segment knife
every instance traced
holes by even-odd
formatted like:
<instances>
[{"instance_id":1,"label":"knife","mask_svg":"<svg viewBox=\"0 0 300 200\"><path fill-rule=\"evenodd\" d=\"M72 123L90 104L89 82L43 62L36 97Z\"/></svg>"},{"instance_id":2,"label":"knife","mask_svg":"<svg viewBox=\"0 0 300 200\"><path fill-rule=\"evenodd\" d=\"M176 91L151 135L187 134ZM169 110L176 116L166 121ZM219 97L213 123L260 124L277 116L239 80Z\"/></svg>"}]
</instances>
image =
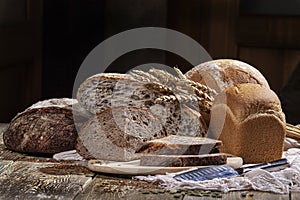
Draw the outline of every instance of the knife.
<instances>
[{"instance_id":1,"label":"knife","mask_svg":"<svg viewBox=\"0 0 300 200\"><path fill-rule=\"evenodd\" d=\"M211 180L215 178L223 178L237 176L246 173L255 169L264 169L270 171L277 171L286 167L289 166L289 161L285 158L282 159L266 163L258 164L250 166L234 169L231 167L227 165L223 165L196 169L185 172L180 173L174 176L173 178L180 181L198 181Z\"/></svg>"}]
</instances>

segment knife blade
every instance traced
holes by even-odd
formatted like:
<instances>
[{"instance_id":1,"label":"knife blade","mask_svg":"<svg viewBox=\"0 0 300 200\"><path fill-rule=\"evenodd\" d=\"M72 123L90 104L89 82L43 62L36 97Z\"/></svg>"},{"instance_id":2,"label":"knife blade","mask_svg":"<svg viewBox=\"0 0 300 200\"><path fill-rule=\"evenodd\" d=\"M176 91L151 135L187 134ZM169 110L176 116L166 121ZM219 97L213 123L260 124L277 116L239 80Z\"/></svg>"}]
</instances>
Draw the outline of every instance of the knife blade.
<instances>
[{"instance_id":1,"label":"knife blade","mask_svg":"<svg viewBox=\"0 0 300 200\"><path fill-rule=\"evenodd\" d=\"M215 178L224 178L236 176L241 175L252 170L257 169L264 169L270 171L280 170L281 169L287 166L289 166L289 161L285 158L271 162L253 165L239 168L235 169L227 165L214 166L212 167L200 168L181 173L178 174L174 176L174 179L181 181L198 181L211 180Z\"/></svg>"}]
</instances>

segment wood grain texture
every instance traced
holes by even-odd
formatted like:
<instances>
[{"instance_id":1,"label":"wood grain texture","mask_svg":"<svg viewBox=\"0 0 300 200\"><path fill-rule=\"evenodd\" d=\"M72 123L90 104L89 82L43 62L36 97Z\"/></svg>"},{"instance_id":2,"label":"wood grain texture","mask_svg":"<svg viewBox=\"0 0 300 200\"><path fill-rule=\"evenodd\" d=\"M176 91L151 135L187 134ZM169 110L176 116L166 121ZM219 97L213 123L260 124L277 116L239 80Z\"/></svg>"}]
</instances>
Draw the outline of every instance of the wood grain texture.
<instances>
[{"instance_id":1,"label":"wood grain texture","mask_svg":"<svg viewBox=\"0 0 300 200\"><path fill-rule=\"evenodd\" d=\"M1 160L0 165L0 178L3 172L4 174L6 170L11 164L12 166L13 162L14 161L5 161Z\"/></svg>"},{"instance_id":2,"label":"wood grain texture","mask_svg":"<svg viewBox=\"0 0 300 200\"><path fill-rule=\"evenodd\" d=\"M26 0L14 1L6 0L1 0L1 10L5 11L0 16L0 61L0 90L6 94L6 97L0 99L0 107L1 111L0 116L0 121L8 122L12 119L14 115L21 111L31 104L41 98L41 88L42 40L42 12L43 8L42 1Z\"/></svg>"},{"instance_id":3,"label":"wood grain texture","mask_svg":"<svg viewBox=\"0 0 300 200\"><path fill-rule=\"evenodd\" d=\"M7 149L6 148L4 144L2 144L4 143L0 144L0 160L8 160L15 161L19 159L24 157L24 155L16 152L11 151Z\"/></svg>"},{"instance_id":4,"label":"wood grain texture","mask_svg":"<svg viewBox=\"0 0 300 200\"><path fill-rule=\"evenodd\" d=\"M99 175L94 178L92 182L83 192L76 196L76 200L112 199L124 199L128 200L145 199L164 199L168 200L169 199L174 199L173 196L167 193L157 193L155 194L148 191L152 190L159 191L163 191L155 184L133 180L130 179L130 177L124 177Z\"/></svg>"},{"instance_id":5,"label":"wood grain texture","mask_svg":"<svg viewBox=\"0 0 300 200\"><path fill-rule=\"evenodd\" d=\"M239 0L224 1L214 0L209 1L211 4L209 8L210 10L210 19L209 17L210 22L208 26L208 30L210 35L209 40L209 46L208 50L210 54L214 59L221 58L236 58L237 54L238 47L236 41L235 35L236 31L236 20L238 16L239 8Z\"/></svg>"},{"instance_id":6,"label":"wood grain texture","mask_svg":"<svg viewBox=\"0 0 300 200\"><path fill-rule=\"evenodd\" d=\"M241 45L245 46L268 47L276 48L280 47L291 48L300 48L300 17L292 17L270 16L241 16L237 21L237 42Z\"/></svg>"},{"instance_id":7,"label":"wood grain texture","mask_svg":"<svg viewBox=\"0 0 300 200\"><path fill-rule=\"evenodd\" d=\"M273 200L277 199L282 200L287 200L289 199L289 195L288 194L284 195L282 195L270 193L255 191L235 191L237 192L221 193L221 197L220 195L219 198L224 199L244 200ZM213 195L207 196L197 197L199 196L190 196L186 195L184 198L184 200L205 200L219 199L217 197Z\"/></svg>"},{"instance_id":8,"label":"wood grain texture","mask_svg":"<svg viewBox=\"0 0 300 200\"><path fill-rule=\"evenodd\" d=\"M40 169L45 166L50 166L54 164L50 163L43 163L23 162L17 161L8 166L0 175L0 189L1 193L0 195L1 199L33 199L31 198L42 199L48 198L55 199L73 199L92 179L91 177L87 177L83 175L52 175L45 173L41 172Z\"/></svg>"},{"instance_id":9,"label":"wood grain texture","mask_svg":"<svg viewBox=\"0 0 300 200\"><path fill-rule=\"evenodd\" d=\"M223 198L226 199L237 199L254 200L276 200L288 200L289 198L289 194L282 195L278 194L268 193L268 192L250 191L240 191L236 192L231 192L223 195Z\"/></svg>"},{"instance_id":10,"label":"wood grain texture","mask_svg":"<svg viewBox=\"0 0 300 200\"><path fill-rule=\"evenodd\" d=\"M241 60L244 60L259 70L265 77L269 83L269 84L271 88L276 90L280 89L283 85L283 75L282 77L283 72L282 63L283 63L282 54L281 50L275 49L262 48L244 47L240 47L239 53L240 55Z\"/></svg>"},{"instance_id":11,"label":"wood grain texture","mask_svg":"<svg viewBox=\"0 0 300 200\"><path fill-rule=\"evenodd\" d=\"M161 199L165 200L174 199L192 199L216 199L216 197L208 196L199 197L186 195L182 195L176 196L169 192L163 191L157 184L140 181L132 180L130 176L119 175L99 174L94 177L94 173L83 167L78 162L56 162L50 157L42 157L17 153L9 151L0 145L0 199L65 199L87 200L94 199L124 199L129 200L144 199L142 200ZM283 195L274 194L266 192L248 191L241 191L237 192L221 193L222 199L258 199L256 200L264 199L268 200L279 199L289 199L289 194ZM291 199L299 199L299 193L291 192ZM0 130L7 126L7 124L0 124Z\"/></svg>"},{"instance_id":12,"label":"wood grain texture","mask_svg":"<svg viewBox=\"0 0 300 200\"><path fill-rule=\"evenodd\" d=\"M300 59L299 55L300 43L300 16L284 16L246 15L241 13L239 9L239 0L223 1L213 0L208 3L201 3L202 10L206 10L205 15L201 15L199 21L203 22L200 27L204 32L197 31L203 36L198 39L202 42L213 59L222 58L233 58L255 65L265 75L273 90L280 90L286 83L293 70ZM192 25L190 27L196 27Z\"/></svg>"},{"instance_id":13,"label":"wood grain texture","mask_svg":"<svg viewBox=\"0 0 300 200\"><path fill-rule=\"evenodd\" d=\"M5 148L3 142L0 142L0 195L0 199L72 199L92 181L92 176L95 174L75 162L63 162L59 163L49 157L38 155L27 155L11 151ZM7 126L7 124L0 124L0 136L2 141L2 132Z\"/></svg>"},{"instance_id":14,"label":"wood grain texture","mask_svg":"<svg viewBox=\"0 0 300 200\"><path fill-rule=\"evenodd\" d=\"M240 59L246 61L258 69L266 78L270 85L273 90L278 90L282 88L287 82L290 76L300 60L300 50L284 49L267 48L245 47L240 47L239 49Z\"/></svg>"},{"instance_id":15,"label":"wood grain texture","mask_svg":"<svg viewBox=\"0 0 300 200\"><path fill-rule=\"evenodd\" d=\"M296 192L292 191L289 193L291 193L290 196L290 200L300 200L300 192Z\"/></svg>"}]
</instances>

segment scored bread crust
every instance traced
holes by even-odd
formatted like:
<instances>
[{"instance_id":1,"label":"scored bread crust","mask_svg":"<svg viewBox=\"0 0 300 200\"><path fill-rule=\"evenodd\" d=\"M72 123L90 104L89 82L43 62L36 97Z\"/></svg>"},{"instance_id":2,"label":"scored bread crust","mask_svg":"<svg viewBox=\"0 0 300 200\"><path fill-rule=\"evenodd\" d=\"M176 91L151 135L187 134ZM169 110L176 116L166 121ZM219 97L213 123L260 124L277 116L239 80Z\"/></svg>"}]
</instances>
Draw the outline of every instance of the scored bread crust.
<instances>
[{"instance_id":1,"label":"scored bread crust","mask_svg":"<svg viewBox=\"0 0 300 200\"><path fill-rule=\"evenodd\" d=\"M74 149L77 136L77 132L74 123L72 110L72 106L77 104L77 100L65 98L60 99L55 99L45 100L34 104L21 113L15 116L10 123L8 129L3 134L4 145L10 149L16 151L28 153L57 153L63 151Z\"/></svg>"},{"instance_id":2,"label":"scored bread crust","mask_svg":"<svg viewBox=\"0 0 300 200\"><path fill-rule=\"evenodd\" d=\"M79 133L79 142L77 145L77 152L85 158L93 158L105 160L124 161L132 160L138 158L136 151L142 143L149 140L166 136L166 133L158 118L149 111L149 109L144 109L133 107L113 107L105 110L89 120L83 127Z\"/></svg>"},{"instance_id":3,"label":"scored bread crust","mask_svg":"<svg viewBox=\"0 0 300 200\"><path fill-rule=\"evenodd\" d=\"M236 60L230 59L217 59L219 60L214 60L203 63L195 67L190 70L185 74L187 78L194 81L208 86L216 90L217 93L219 93L228 87L232 86L236 84L247 83L254 83L262 85L269 88L269 84L265 78L257 69L250 65L244 62Z\"/></svg>"},{"instance_id":4,"label":"scored bread crust","mask_svg":"<svg viewBox=\"0 0 300 200\"><path fill-rule=\"evenodd\" d=\"M220 151L242 157L245 163L254 163L267 162L280 159L282 155L285 133L285 116L281 108L280 101L276 94L270 89L258 84L246 83L248 84L240 84L228 88L223 92L225 93L217 95L211 112L211 118L210 131L208 135L210 137L222 140L223 144ZM225 118L224 124L220 124L221 118Z\"/></svg>"}]
</instances>

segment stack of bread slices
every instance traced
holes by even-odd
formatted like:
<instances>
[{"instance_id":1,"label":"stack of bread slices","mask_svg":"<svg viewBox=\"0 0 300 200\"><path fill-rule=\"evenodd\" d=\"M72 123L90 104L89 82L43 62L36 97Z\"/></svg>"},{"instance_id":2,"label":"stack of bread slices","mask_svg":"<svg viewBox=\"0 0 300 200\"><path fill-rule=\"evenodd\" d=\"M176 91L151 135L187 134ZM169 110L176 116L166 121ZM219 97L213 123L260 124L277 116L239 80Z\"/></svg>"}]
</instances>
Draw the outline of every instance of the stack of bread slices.
<instances>
[{"instance_id":1,"label":"stack of bread slices","mask_svg":"<svg viewBox=\"0 0 300 200\"><path fill-rule=\"evenodd\" d=\"M141 158L141 165L160 166L189 166L222 164L226 163L226 153L242 157L246 163L254 163L270 161L281 158L285 133L285 118L281 108L279 99L269 87L268 82L258 70L244 62L226 59L220 59L207 62L193 68L185 74L181 73L179 69L175 68L175 75L165 71L153 68L146 72L134 70L127 74L107 73L100 73L86 79L78 89L76 99L53 99L37 103L16 116L11 122L3 137L6 146L10 149L22 152L41 153L55 153L76 148L77 152L86 159L94 159L120 161L127 161Z\"/></svg>"},{"instance_id":2,"label":"stack of bread slices","mask_svg":"<svg viewBox=\"0 0 300 200\"><path fill-rule=\"evenodd\" d=\"M187 79L176 67L177 76L165 71L153 68L146 72L144 71L134 70L127 74L122 74L104 73L95 75L85 80L80 86L77 93L77 98L81 106L93 114L93 117L80 129L76 148L79 154L86 158L95 159L121 161L128 161L136 159L141 159L141 165L174 166L178 166L220 164L226 163L226 155L219 152L221 141L207 138L207 125L204 116L209 116L215 91L204 85ZM147 156L152 156L150 160ZM156 162L151 162L151 160L156 160Z\"/></svg>"}]
</instances>

